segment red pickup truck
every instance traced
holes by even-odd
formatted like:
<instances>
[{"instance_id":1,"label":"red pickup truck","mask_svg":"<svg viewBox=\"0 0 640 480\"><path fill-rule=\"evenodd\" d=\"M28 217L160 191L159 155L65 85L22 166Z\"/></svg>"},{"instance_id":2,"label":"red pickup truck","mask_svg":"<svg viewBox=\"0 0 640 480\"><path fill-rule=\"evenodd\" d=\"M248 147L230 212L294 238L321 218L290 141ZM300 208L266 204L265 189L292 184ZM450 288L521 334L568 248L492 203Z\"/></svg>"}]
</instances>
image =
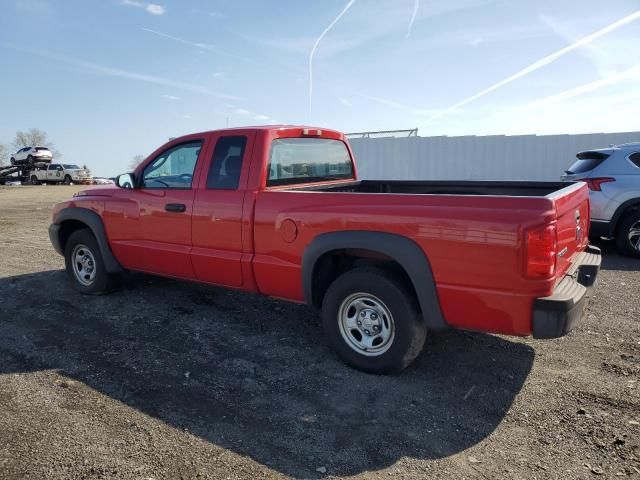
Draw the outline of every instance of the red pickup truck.
<instances>
[{"instance_id":1,"label":"red pickup truck","mask_svg":"<svg viewBox=\"0 0 640 480\"><path fill-rule=\"evenodd\" d=\"M334 130L289 126L231 128L176 137L150 155L133 173L118 176L117 186L90 188L55 206L49 234L54 248L65 257L66 268L74 287L82 293L97 294L114 290L123 271L132 270L246 290L320 308L323 327L330 342L341 358L354 367L376 373L396 372L408 366L422 350L427 331L455 328L548 339L564 335L580 320L600 265L600 250L588 245L589 211L588 190L584 183L387 181L358 180L351 150L344 135Z\"/></svg>"}]
</instances>

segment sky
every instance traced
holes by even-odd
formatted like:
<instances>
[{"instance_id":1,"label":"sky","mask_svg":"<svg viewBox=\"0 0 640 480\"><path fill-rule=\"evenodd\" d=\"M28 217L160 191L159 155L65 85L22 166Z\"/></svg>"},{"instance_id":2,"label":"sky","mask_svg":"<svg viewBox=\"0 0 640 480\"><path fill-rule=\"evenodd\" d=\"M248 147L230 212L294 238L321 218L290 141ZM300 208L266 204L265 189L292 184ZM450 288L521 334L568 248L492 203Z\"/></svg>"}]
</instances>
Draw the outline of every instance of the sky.
<instances>
[{"instance_id":1,"label":"sky","mask_svg":"<svg viewBox=\"0 0 640 480\"><path fill-rule=\"evenodd\" d=\"M173 136L233 126L268 124L308 124L350 132L418 128L419 135L563 134L640 130L640 0L293 0L0 0L0 143L10 144L16 131L37 127L47 132L67 163L87 164L96 175L111 176L127 171L134 155L147 155Z\"/></svg>"}]
</instances>

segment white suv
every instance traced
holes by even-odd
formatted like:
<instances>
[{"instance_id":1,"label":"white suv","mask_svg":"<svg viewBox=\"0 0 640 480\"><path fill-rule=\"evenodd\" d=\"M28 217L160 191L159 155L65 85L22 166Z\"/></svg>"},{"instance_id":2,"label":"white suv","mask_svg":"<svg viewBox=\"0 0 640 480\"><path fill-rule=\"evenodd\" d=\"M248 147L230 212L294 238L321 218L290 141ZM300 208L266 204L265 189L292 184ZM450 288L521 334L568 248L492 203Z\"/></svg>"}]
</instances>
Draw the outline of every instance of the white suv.
<instances>
[{"instance_id":1,"label":"white suv","mask_svg":"<svg viewBox=\"0 0 640 480\"><path fill-rule=\"evenodd\" d=\"M600 237L615 238L618 250L625 255L640 257L640 142L617 145L608 148L579 152L576 160L561 177L564 181L585 181L589 187L591 212L590 237Z\"/></svg>"},{"instance_id":2,"label":"white suv","mask_svg":"<svg viewBox=\"0 0 640 480\"><path fill-rule=\"evenodd\" d=\"M22 148L15 153L11 155L11 165L30 164L37 162L51 162L53 156L48 147L33 146L35 147L26 147Z\"/></svg>"}]
</instances>

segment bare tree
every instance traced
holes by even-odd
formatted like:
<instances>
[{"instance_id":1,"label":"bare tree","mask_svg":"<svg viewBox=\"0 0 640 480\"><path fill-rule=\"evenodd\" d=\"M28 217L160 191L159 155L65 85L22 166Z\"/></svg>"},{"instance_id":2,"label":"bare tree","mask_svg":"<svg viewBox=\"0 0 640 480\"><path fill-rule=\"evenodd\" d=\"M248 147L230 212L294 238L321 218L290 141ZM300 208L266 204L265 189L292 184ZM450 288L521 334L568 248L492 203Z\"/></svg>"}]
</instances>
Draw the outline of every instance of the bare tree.
<instances>
[{"instance_id":1,"label":"bare tree","mask_svg":"<svg viewBox=\"0 0 640 480\"><path fill-rule=\"evenodd\" d=\"M0 143L0 166L2 166L6 164L8 153L8 149L5 144Z\"/></svg>"},{"instance_id":2,"label":"bare tree","mask_svg":"<svg viewBox=\"0 0 640 480\"><path fill-rule=\"evenodd\" d=\"M49 140L46 132L36 128L32 128L27 131L18 131L13 142L13 147L17 150L24 147L33 146L40 146L49 148L54 158L58 160L62 155L55 147L53 143Z\"/></svg>"},{"instance_id":3,"label":"bare tree","mask_svg":"<svg viewBox=\"0 0 640 480\"><path fill-rule=\"evenodd\" d=\"M145 160L146 156L139 154L133 157L129 165L129 170L133 171L141 162Z\"/></svg>"}]
</instances>

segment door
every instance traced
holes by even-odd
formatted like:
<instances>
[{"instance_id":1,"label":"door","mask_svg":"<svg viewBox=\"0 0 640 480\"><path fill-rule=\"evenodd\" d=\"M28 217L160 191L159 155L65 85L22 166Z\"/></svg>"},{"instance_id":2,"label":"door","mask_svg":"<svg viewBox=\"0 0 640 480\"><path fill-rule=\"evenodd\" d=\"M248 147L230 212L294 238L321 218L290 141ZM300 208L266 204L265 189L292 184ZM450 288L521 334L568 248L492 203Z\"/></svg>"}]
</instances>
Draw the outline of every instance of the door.
<instances>
[{"instance_id":1,"label":"door","mask_svg":"<svg viewBox=\"0 0 640 480\"><path fill-rule=\"evenodd\" d=\"M47 170L46 180L50 182L61 182L63 179L63 169L62 165L58 164L50 164Z\"/></svg>"},{"instance_id":2,"label":"door","mask_svg":"<svg viewBox=\"0 0 640 480\"><path fill-rule=\"evenodd\" d=\"M184 278L193 278L194 274L190 259L191 241L191 222L194 194L194 175L203 144L203 140L193 140L170 146L155 157L146 165L135 189L125 188L118 190L114 198L106 202L105 222L109 238L115 255L125 268L159 274Z\"/></svg>"},{"instance_id":3,"label":"door","mask_svg":"<svg viewBox=\"0 0 640 480\"><path fill-rule=\"evenodd\" d=\"M199 188L196 193L193 211L193 240L192 261L196 276L200 281L230 286L241 286L243 282L242 264L244 260L249 261L250 253L244 254L243 250L251 250L242 246L250 243L250 239L243 238L242 230L243 208L250 163L250 157L255 137L253 131L231 135L217 135L214 139L215 144L204 168ZM251 209L253 205L247 205L247 210Z\"/></svg>"}]
</instances>

